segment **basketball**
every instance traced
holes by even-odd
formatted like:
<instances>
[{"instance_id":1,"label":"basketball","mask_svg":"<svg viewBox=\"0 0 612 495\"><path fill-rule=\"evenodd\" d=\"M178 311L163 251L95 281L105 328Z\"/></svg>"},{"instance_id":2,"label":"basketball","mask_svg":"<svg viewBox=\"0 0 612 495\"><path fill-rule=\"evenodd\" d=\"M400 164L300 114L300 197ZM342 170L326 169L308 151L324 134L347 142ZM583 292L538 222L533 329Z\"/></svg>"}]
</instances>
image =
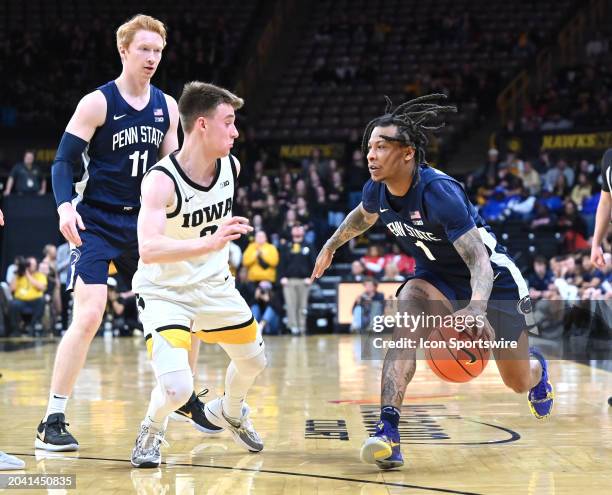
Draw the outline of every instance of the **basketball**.
<instances>
[{"instance_id":1,"label":"basketball","mask_svg":"<svg viewBox=\"0 0 612 495\"><path fill-rule=\"evenodd\" d=\"M489 349L482 346L481 342L467 332L458 332L451 328L433 329L429 337L425 351L426 361L433 372L442 380L455 383L462 383L470 381L480 375L489 361Z\"/></svg>"}]
</instances>

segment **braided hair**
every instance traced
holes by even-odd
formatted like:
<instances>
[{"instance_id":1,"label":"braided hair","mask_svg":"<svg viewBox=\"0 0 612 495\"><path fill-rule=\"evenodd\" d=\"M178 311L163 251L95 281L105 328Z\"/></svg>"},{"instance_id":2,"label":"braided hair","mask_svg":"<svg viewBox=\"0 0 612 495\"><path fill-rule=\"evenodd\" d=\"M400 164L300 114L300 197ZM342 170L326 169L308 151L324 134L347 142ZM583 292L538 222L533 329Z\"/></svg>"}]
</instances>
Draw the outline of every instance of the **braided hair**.
<instances>
[{"instance_id":1,"label":"braided hair","mask_svg":"<svg viewBox=\"0 0 612 495\"><path fill-rule=\"evenodd\" d=\"M385 96L386 103L385 114L375 118L367 124L362 140L362 153L367 157L369 140L374 127L385 127L393 125L397 126L397 136L380 135L384 140L397 142L403 145L413 147L415 151L416 164L425 163L425 154L428 141L426 131L439 129L446 125L437 118L442 114L456 112L457 108L453 105L444 106L433 102L437 100L446 99L446 94L431 94L416 98L399 105L394 110L390 98Z\"/></svg>"}]
</instances>

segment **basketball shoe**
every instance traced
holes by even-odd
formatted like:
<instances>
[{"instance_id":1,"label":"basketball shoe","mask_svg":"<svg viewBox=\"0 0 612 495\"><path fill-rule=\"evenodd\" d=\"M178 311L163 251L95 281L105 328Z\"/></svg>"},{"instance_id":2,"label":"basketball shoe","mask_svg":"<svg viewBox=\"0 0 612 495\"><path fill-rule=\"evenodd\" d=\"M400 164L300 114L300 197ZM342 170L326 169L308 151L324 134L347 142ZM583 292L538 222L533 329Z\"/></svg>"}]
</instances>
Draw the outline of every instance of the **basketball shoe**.
<instances>
[{"instance_id":1,"label":"basketball shoe","mask_svg":"<svg viewBox=\"0 0 612 495\"><path fill-rule=\"evenodd\" d=\"M18 458L0 451L0 470L17 470L25 468L25 462Z\"/></svg>"},{"instance_id":2,"label":"basketball shoe","mask_svg":"<svg viewBox=\"0 0 612 495\"><path fill-rule=\"evenodd\" d=\"M149 426L141 425L140 431L135 443L132 453L131 460L132 466L139 468L157 468L161 463L161 445L170 446L164 439L165 431L163 430L154 433L150 431Z\"/></svg>"},{"instance_id":3,"label":"basketball shoe","mask_svg":"<svg viewBox=\"0 0 612 495\"><path fill-rule=\"evenodd\" d=\"M376 427L376 431L374 435L365 440L361 448L360 457L362 462L371 464L375 464L381 469L391 469L401 467L404 463L400 448L400 435L398 429L386 420L380 420Z\"/></svg>"},{"instance_id":4,"label":"basketball shoe","mask_svg":"<svg viewBox=\"0 0 612 495\"><path fill-rule=\"evenodd\" d=\"M549 380L547 370L547 362L541 353L534 347L530 347L529 351L530 355L536 358L540 363L542 367L542 374L541 379L538 384L531 389L528 394L529 406L532 413L537 419L544 419L550 415L553 407L554 399L554 394L553 387Z\"/></svg>"},{"instance_id":5,"label":"basketball shoe","mask_svg":"<svg viewBox=\"0 0 612 495\"><path fill-rule=\"evenodd\" d=\"M263 442L253 426L249 418L250 411L248 407L243 406L242 410L242 414L240 418L227 417L223 410L223 398L221 397L205 404L206 415L210 422L218 427L226 429L231 432L235 442L240 446L252 452L260 452L264 446Z\"/></svg>"},{"instance_id":6,"label":"basketball shoe","mask_svg":"<svg viewBox=\"0 0 612 495\"><path fill-rule=\"evenodd\" d=\"M212 424L206 417L204 410L205 404L199 399L208 393L209 389L205 389L196 395L194 391L186 404L174 412L170 414L170 418L177 421L189 422L199 431L209 434L216 434L220 433L225 429Z\"/></svg>"},{"instance_id":7,"label":"basketball shoe","mask_svg":"<svg viewBox=\"0 0 612 495\"><path fill-rule=\"evenodd\" d=\"M70 434L66 428L69 424L65 422L65 415L62 413L55 413L49 415L46 422L41 422L37 429L37 437L35 440L35 448L53 451L75 451L79 449L79 445L76 439Z\"/></svg>"}]
</instances>

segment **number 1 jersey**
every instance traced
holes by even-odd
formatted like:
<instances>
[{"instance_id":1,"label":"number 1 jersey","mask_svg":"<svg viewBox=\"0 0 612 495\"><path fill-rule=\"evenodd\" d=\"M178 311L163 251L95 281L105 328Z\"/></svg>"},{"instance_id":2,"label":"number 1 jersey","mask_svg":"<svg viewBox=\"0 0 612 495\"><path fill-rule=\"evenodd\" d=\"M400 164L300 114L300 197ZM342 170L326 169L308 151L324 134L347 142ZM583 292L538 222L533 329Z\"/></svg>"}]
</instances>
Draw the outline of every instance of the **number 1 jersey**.
<instances>
[{"instance_id":1,"label":"number 1 jersey","mask_svg":"<svg viewBox=\"0 0 612 495\"><path fill-rule=\"evenodd\" d=\"M363 189L362 204L366 211L378 214L380 219L394 236L401 249L416 259L416 271L430 271L445 279L470 279L470 271L453 245L456 240L471 229L477 227L490 256L492 264L502 266L513 265L513 261L507 256L506 248L498 244L489 226L485 223L467 197L462 187L456 180L444 173L427 165L419 165L419 180L413 183L408 192L401 198L391 198L395 205L402 205L397 212L390 203L390 193L384 184L368 180Z\"/></svg>"}]
</instances>

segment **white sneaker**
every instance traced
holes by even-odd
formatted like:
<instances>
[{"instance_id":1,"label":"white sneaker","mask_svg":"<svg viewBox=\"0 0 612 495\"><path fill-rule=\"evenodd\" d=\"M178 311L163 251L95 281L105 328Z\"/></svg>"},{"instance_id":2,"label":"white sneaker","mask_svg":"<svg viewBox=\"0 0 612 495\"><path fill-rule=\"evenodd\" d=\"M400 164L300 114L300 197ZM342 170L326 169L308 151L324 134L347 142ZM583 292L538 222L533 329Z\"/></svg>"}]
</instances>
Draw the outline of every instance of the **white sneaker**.
<instances>
[{"instance_id":1,"label":"white sneaker","mask_svg":"<svg viewBox=\"0 0 612 495\"><path fill-rule=\"evenodd\" d=\"M18 458L0 451L0 470L17 470L25 468L25 462Z\"/></svg>"},{"instance_id":2,"label":"white sneaker","mask_svg":"<svg viewBox=\"0 0 612 495\"><path fill-rule=\"evenodd\" d=\"M206 416L210 422L219 427L224 428L231 432L235 442L240 446L252 452L260 452L264 446L263 442L254 428L249 418L249 409L243 407L241 418L232 418L227 416L223 410L223 398L218 398L205 404L205 408Z\"/></svg>"},{"instance_id":3,"label":"white sneaker","mask_svg":"<svg viewBox=\"0 0 612 495\"><path fill-rule=\"evenodd\" d=\"M149 427L142 425L140 431L135 443L131 458L131 463L134 467L141 468L157 468L161 463L161 445L170 446L164 439L165 430L153 433L149 431Z\"/></svg>"}]
</instances>

